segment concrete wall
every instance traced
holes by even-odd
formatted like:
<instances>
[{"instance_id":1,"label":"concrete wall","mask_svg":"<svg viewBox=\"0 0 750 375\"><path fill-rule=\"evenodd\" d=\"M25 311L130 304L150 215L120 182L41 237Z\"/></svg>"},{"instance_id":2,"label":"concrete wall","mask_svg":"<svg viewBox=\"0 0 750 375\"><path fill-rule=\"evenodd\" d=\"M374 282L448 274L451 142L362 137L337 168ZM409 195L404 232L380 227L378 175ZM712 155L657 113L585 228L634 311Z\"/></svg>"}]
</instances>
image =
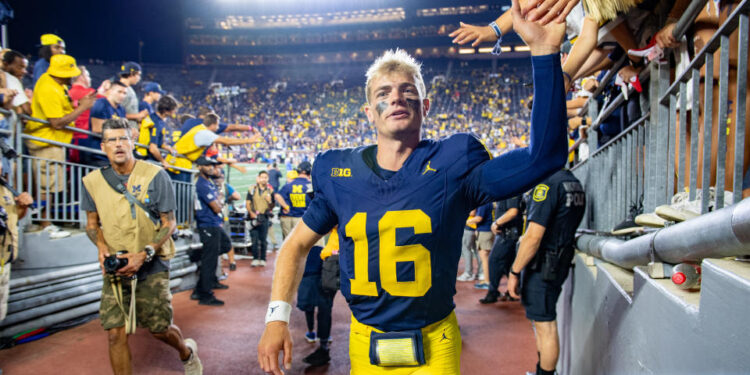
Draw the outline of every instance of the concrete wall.
<instances>
[{"instance_id":1,"label":"concrete wall","mask_svg":"<svg viewBox=\"0 0 750 375\"><path fill-rule=\"evenodd\" d=\"M708 259L703 262L702 290L688 293L675 287L669 279L651 279L643 268L636 267L632 272L579 253L558 303L558 319L561 336L561 358L557 369L564 374L750 374L750 263L721 259Z\"/></svg>"}]
</instances>

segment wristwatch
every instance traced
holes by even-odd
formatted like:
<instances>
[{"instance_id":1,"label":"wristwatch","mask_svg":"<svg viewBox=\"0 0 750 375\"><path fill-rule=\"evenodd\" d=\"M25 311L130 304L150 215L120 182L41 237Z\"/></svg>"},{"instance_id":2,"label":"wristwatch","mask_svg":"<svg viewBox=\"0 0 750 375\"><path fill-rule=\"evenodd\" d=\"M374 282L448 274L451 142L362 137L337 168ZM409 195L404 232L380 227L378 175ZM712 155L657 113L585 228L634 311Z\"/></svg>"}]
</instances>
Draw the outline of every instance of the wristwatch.
<instances>
[{"instance_id":1,"label":"wristwatch","mask_svg":"<svg viewBox=\"0 0 750 375\"><path fill-rule=\"evenodd\" d=\"M146 245L144 249L144 250L146 253L146 257L144 261L146 263L150 262L152 261L156 251L155 250L151 245Z\"/></svg>"}]
</instances>

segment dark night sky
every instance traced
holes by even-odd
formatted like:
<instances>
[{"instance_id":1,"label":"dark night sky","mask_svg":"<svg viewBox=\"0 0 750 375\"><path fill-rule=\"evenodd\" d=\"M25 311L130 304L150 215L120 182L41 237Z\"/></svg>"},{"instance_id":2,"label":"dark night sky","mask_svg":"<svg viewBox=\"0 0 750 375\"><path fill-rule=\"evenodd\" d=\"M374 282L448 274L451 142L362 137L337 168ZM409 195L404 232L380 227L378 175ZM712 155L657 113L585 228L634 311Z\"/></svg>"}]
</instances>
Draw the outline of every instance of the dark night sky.
<instances>
[{"instance_id":1,"label":"dark night sky","mask_svg":"<svg viewBox=\"0 0 750 375\"><path fill-rule=\"evenodd\" d=\"M40 35L46 33L55 33L65 40L67 47L67 53L81 60L96 58L108 61L122 61L129 60L138 61L138 40L144 41L142 55L143 62L162 63L182 63L182 50L183 0L102 0L98 1L88 0L73 1L69 0L9 0L15 12L15 17L8 25L10 47L24 53L36 57Z\"/></svg>"}]
</instances>

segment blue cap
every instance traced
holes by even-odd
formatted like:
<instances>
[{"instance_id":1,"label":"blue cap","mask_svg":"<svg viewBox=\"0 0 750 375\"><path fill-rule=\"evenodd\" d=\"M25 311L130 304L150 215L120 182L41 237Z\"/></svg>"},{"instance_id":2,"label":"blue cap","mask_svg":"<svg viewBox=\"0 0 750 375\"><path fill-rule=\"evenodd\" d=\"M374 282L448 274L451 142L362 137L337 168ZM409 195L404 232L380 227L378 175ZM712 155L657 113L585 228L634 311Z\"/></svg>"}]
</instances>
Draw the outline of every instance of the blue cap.
<instances>
[{"instance_id":1,"label":"blue cap","mask_svg":"<svg viewBox=\"0 0 750 375\"><path fill-rule=\"evenodd\" d=\"M159 84L155 82L150 82L144 85L144 92L147 93L152 92L156 92L162 95L166 94L166 92L161 88L160 84Z\"/></svg>"},{"instance_id":2,"label":"blue cap","mask_svg":"<svg viewBox=\"0 0 750 375\"><path fill-rule=\"evenodd\" d=\"M119 74L123 75L124 74L130 74L137 71L141 73L142 69L141 67L138 63L130 61L122 64L120 68Z\"/></svg>"}]
</instances>

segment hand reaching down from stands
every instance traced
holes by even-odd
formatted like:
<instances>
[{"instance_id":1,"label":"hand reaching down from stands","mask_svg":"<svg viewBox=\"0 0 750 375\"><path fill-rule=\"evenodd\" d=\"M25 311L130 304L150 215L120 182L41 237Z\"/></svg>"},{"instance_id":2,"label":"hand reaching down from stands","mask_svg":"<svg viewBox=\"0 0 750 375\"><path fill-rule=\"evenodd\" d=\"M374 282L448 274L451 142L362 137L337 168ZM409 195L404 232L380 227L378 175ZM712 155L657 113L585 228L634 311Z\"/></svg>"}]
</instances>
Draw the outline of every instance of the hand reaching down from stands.
<instances>
[{"instance_id":1,"label":"hand reaching down from stands","mask_svg":"<svg viewBox=\"0 0 750 375\"><path fill-rule=\"evenodd\" d=\"M559 52L565 33L565 23L550 23L545 26L525 19L521 12L519 0L512 0L512 5L511 12L513 20L513 28L521 37L529 47L532 55L536 56L553 54Z\"/></svg>"},{"instance_id":2,"label":"hand reaching down from stands","mask_svg":"<svg viewBox=\"0 0 750 375\"><path fill-rule=\"evenodd\" d=\"M676 25L676 20L668 20L664 27L656 33L654 37L658 46L663 49L670 48L675 48L680 45L680 41L674 38L673 33L674 29Z\"/></svg>"},{"instance_id":3,"label":"hand reaching down from stands","mask_svg":"<svg viewBox=\"0 0 750 375\"><path fill-rule=\"evenodd\" d=\"M3 97L2 104L3 107L10 106L11 103L15 96L18 94L16 90L4 88L0 88L0 93Z\"/></svg>"},{"instance_id":4,"label":"hand reaching down from stands","mask_svg":"<svg viewBox=\"0 0 750 375\"><path fill-rule=\"evenodd\" d=\"M494 42L498 39L494 32L490 26L478 26L467 24L460 22L460 27L448 36L453 38L452 43L463 45L473 40L471 46L474 47L478 46L481 42Z\"/></svg>"},{"instance_id":5,"label":"hand reaching down from stands","mask_svg":"<svg viewBox=\"0 0 750 375\"><path fill-rule=\"evenodd\" d=\"M564 24L567 16L573 8L577 5L580 0L531 0L526 2L522 12L523 17L530 21L537 22L542 25L546 25L554 20L555 22Z\"/></svg>"},{"instance_id":6,"label":"hand reaching down from stands","mask_svg":"<svg viewBox=\"0 0 750 375\"><path fill-rule=\"evenodd\" d=\"M619 70L617 74L621 77L624 82L631 82L632 77L637 77L642 69L643 68L636 68L629 65L625 66Z\"/></svg>"}]
</instances>

